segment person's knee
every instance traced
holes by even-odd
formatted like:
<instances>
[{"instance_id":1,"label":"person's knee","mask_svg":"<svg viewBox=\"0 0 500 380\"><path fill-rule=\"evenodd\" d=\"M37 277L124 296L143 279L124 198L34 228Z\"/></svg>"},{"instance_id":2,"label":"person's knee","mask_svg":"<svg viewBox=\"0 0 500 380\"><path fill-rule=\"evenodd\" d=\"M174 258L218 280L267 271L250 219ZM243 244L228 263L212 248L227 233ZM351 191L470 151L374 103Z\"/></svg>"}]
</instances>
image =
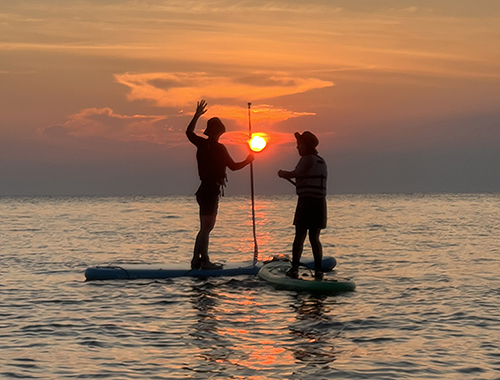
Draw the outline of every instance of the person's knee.
<instances>
[{"instance_id":1,"label":"person's knee","mask_svg":"<svg viewBox=\"0 0 500 380\"><path fill-rule=\"evenodd\" d=\"M302 229L296 228L295 235L295 240L298 241L304 241L307 235L307 231L306 229Z\"/></svg>"},{"instance_id":2,"label":"person's knee","mask_svg":"<svg viewBox=\"0 0 500 380\"><path fill-rule=\"evenodd\" d=\"M216 215L203 215L201 218L201 224L200 231L202 231L206 233L208 233L213 230L216 220Z\"/></svg>"},{"instance_id":3,"label":"person's knee","mask_svg":"<svg viewBox=\"0 0 500 380\"><path fill-rule=\"evenodd\" d=\"M206 225L201 227L200 232L203 235L207 235L213 230L213 226L206 226Z\"/></svg>"},{"instance_id":4,"label":"person's knee","mask_svg":"<svg viewBox=\"0 0 500 380\"><path fill-rule=\"evenodd\" d=\"M312 240L319 241L321 230L319 229L311 229L313 230L309 230L309 238L312 242Z\"/></svg>"}]
</instances>

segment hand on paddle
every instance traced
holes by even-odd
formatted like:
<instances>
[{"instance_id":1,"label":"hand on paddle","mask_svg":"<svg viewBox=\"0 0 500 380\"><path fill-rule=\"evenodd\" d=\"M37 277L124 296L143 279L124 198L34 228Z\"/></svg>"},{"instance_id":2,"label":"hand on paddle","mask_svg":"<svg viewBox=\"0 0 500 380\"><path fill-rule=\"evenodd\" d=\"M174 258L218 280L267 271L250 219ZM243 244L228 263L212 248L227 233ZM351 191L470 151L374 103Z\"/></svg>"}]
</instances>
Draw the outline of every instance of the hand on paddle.
<instances>
[{"instance_id":1,"label":"hand on paddle","mask_svg":"<svg viewBox=\"0 0 500 380\"><path fill-rule=\"evenodd\" d=\"M245 160L246 163L248 164L254 161L254 157L255 158L253 153L249 153L246 159Z\"/></svg>"},{"instance_id":2,"label":"hand on paddle","mask_svg":"<svg viewBox=\"0 0 500 380\"><path fill-rule=\"evenodd\" d=\"M296 183L290 178L293 178L293 176L290 172L282 170L279 170L278 172L278 176L285 179L289 182L294 185L296 185Z\"/></svg>"},{"instance_id":3,"label":"hand on paddle","mask_svg":"<svg viewBox=\"0 0 500 380\"><path fill-rule=\"evenodd\" d=\"M279 170L278 172L278 176L281 178L289 179L290 178L289 173L289 172L283 170Z\"/></svg>"}]
</instances>

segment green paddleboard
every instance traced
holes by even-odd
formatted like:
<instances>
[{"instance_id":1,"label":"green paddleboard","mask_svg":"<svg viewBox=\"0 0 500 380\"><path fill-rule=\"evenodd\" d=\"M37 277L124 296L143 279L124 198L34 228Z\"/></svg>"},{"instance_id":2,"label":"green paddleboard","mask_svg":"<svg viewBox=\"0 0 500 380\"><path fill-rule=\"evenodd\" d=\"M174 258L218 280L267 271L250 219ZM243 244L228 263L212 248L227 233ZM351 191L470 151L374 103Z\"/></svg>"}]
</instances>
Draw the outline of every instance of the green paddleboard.
<instances>
[{"instance_id":1,"label":"green paddleboard","mask_svg":"<svg viewBox=\"0 0 500 380\"><path fill-rule=\"evenodd\" d=\"M258 275L260 278L274 285L276 288L317 293L336 293L354 291L356 286L354 282L349 279L332 277L325 275L324 279L320 281L314 279L314 271L304 268L299 268L299 279L293 279L285 275L291 267L290 261L273 261L266 264L259 270Z\"/></svg>"}]
</instances>

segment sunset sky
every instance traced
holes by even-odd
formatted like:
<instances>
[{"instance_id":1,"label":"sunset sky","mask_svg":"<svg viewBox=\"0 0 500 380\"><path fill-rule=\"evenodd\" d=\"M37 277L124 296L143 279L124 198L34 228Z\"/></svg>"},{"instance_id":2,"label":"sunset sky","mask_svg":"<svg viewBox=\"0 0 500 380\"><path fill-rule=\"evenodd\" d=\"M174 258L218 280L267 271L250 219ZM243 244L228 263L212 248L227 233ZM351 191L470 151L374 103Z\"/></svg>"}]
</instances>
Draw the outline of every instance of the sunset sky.
<instances>
[{"instance_id":1,"label":"sunset sky","mask_svg":"<svg viewBox=\"0 0 500 380\"><path fill-rule=\"evenodd\" d=\"M291 185L276 176L279 169L292 170L298 160L293 133L310 130L320 138L319 151L330 167L329 193L402 192L500 192L500 0L359 0L179 1L59 0L2 0L0 7L0 195L57 195L194 194L198 183L194 148L183 134L199 99L207 99L208 110L197 126L200 133L210 117L219 116L229 129L223 140L235 160L243 160L248 151L245 141L248 128L247 102L252 102L252 130L267 133L269 146L255 157L256 194L293 193ZM248 194L248 169L229 174L227 194Z\"/></svg>"}]
</instances>

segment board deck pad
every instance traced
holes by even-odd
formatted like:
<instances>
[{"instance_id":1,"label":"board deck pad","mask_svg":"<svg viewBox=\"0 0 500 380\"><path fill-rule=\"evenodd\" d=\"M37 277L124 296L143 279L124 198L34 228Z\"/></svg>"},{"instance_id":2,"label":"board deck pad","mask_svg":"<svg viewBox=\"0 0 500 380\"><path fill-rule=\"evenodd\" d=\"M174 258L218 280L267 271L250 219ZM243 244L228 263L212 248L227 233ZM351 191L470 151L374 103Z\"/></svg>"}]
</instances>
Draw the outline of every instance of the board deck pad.
<instances>
[{"instance_id":1,"label":"board deck pad","mask_svg":"<svg viewBox=\"0 0 500 380\"><path fill-rule=\"evenodd\" d=\"M259 270L258 274L260 278L272 284L277 288L282 289L320 293L337 293L350 291L354 291L356 286L352 280L345 278L340 278L327 276L322 280L315 280L313 270L306 268L299 268L299 279L294 279L289 277L285 274L291 267L290 261L281 261L277 260L266 264Z\"/></svg>"},{"instance_id":2,"label":"board deck pad","mask_svg":"<svg viewBox=\"0 0 500 380\"><path fill-rule=\"evenodd\" d=\"M214 270L191 269L189 263L168 264L110 264L91 267L86 269L85 276L87 280L137 279L154 279L184 277L213 277L226 276L249 275L256 275L264 263L259 261L254 266L252 261L247 262L231 263L223 264L223 268ZM332 270L336 264L335 258L331 257L324 257L322 262L323 270L326 272ZM313 260L310 260L303 263L313 268L314 264Z\"/></svg>"}]
</instances>

